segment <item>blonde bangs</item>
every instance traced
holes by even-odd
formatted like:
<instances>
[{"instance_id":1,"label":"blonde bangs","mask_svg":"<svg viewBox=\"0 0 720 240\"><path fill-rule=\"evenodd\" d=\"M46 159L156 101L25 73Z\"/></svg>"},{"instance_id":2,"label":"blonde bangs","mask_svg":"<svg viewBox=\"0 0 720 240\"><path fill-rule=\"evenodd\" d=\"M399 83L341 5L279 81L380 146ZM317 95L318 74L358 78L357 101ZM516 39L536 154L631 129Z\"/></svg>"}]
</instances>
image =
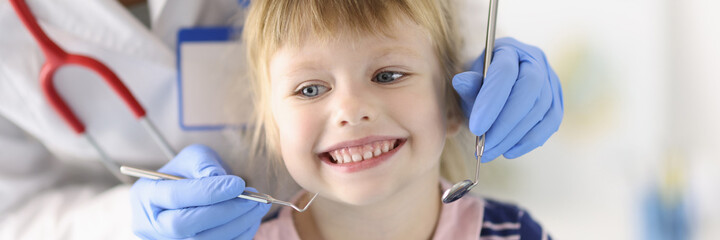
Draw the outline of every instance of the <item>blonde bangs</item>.
<instances>
[{"instance_id":1,"label":"blonde bangs","mask_svg":"<svg viewBox=\"0 0 720 240\"><path fill-rule=\"evenodd\" d=\"M304 40L309 37L314 40L327 41L334 40L337 35L348 34L353 37L361 37L368 34L392 36L391 29L396 22L406 17L426 29L436 49L447 76L458 71L457 49L459 44L454 29L451 16L450 4L444 0L292 0L260 0L253 1L243 35L248 48L249 62L260 61L265 65L272 54L280 48L284 46L296 47L301 46Z\"/></svg>"}]
</instances>

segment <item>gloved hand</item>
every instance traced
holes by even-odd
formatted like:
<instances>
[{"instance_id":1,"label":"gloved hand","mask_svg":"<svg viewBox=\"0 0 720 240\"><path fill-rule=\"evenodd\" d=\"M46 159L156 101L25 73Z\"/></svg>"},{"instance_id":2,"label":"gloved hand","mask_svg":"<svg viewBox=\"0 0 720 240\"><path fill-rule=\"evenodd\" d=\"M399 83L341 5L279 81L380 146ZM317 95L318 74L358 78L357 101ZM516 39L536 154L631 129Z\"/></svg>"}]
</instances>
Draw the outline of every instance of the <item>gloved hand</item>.
<instances>
[{"instance_id":1,"label":"gloved hand","mask_svg":"<svg viewBox=\"0 0 720 240\"><path fill-rule=\"evenodd\" d=\"M548 63L544 53L539 48L522 43L512 38L496 39L493 57L483 87L480 86L482 75L485 52L476 60L469 71L455 75L453 79L453 85L461 98L461 106L464 112L469 119L469 128L475 135L479 136L486 132L486 142L482 162L489 162L502 155L508 158L516 158L542 145L558 129L562 119L564 110L561 86L558 78Z\"/></svg>"},{"instance_id":2,"label":"gloved hand","mask_svg":"<svg viewBox=\"0 0 720 240\"><path fill-rule=\"evenodd\" d=\"M246 189L244 180L237 176L227 175L217 154L208 147L201 145L193 145L185 148L171 161L161 168L159 172L183 177L188 179L176 180L159 180L139 179L132 187L130 191L132 210L132 224L133 230L136 235L145 239L252 239L259 227L262 218L271 207L267 204L236 198ZM251 188L246 188L250 191L257 191Z\"/></svg>"}]
</instances>

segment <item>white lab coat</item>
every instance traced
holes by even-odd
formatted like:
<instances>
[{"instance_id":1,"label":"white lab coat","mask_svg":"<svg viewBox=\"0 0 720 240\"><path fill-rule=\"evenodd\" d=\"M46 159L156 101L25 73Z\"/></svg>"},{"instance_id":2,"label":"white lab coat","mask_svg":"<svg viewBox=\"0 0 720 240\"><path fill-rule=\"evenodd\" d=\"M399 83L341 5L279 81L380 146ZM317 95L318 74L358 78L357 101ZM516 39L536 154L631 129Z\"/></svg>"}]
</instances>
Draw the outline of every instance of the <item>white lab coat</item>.
<instances>
[{"instance_id":1,"label":"white lab coat","mask_svg":"<svg viewBox=\"0 0 720 240\"><path fill-rule=\"evenodd\" d=\"M85 140L74 133L52 109L40 91L38 77L44 58L36 42L22 24L7 1L0 1L0 239L134 239L130 225L129 185L120 185L100 163L98 154ZM236 174L246 179L248 184L277 197L287 199L296 187L291 181L268 181L266 172L246 168L244 156L236 149L243 145L231 131L183 131L178 125L178 100L175 59L175 37L179 27L226 24L238 8L236 0L200 1L196 0L150 1L152 31L146 28L115 0L28 0L29 7L48 36L68 52L91 56L103 62L115 72L145 108L149 117L176 151L192 143L206 144L216 150ZM160 150L119 99L98 77L73 67L67 67L55 75L56 88L110 157L121 164L156 169L167 162ZM475 42L463 53L466 61L482 51L485 10L472 11L464 10L475 28L461 22L468 42ZM484 9L480 3L469 3L476 9Z\"/></svg>"}]
</instances>

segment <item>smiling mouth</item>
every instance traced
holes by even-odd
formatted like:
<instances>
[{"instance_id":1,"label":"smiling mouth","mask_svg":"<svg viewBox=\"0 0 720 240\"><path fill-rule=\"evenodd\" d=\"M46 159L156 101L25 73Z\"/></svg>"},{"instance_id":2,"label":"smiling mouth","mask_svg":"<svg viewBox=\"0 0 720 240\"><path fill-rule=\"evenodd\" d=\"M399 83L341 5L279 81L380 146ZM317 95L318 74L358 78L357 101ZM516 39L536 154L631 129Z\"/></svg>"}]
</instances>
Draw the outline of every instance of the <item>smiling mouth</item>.
<instances>
[{"instance_id":1,"label":"smiling mouth","mask_svg":"<svg viewBox=\"0 0 720 240\"><path fill-rule=\"evenodd\" d=\"M320 154L320 158L328 158L331 163L341 165L343 164L360 162L379 157L386 153L391 151L399 146L404 140L400 139L393 139L391 140L381 140L358 146L342 148Z\"/></svg>"}]
</instances>

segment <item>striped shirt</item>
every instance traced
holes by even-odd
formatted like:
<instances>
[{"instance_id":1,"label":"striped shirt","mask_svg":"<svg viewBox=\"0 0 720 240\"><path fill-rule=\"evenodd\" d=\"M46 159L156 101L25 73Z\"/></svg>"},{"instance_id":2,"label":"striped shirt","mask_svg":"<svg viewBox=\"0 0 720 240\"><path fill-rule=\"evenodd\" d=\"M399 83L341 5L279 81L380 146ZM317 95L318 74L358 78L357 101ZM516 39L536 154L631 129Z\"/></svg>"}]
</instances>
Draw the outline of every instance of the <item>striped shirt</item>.
<instances>
[{"instance_id":1,"label":"striped shirt","mask_svg":"<svg viewBox=\"0 0 720 240\"><path fill-rule=\"evenodd\" d=\"M542 227L531 218L530 214L518 206L493 200L468 195L450 204L443 204L437 225L432 239L469 239L492 240L548 240L552 239ZM300 240L292 218L292 210L288 207L283 207L276 216L262 223L254 239L269 239ZM452 186L447 182L442 180L441 184L444 190ZM300 192L295 199L305 192Z\"/></svg>"},{"instance_id":2,"label":"striped shirt","mask_svg":"<svg viewBox=\"0 0 720 240\"><path fill-rule=\"evenodd\" d=\"M530 214L517 206L488 199L484 199L484 211L482 225L479 237L482 240L508 240L527 239L548 240L552 239L544 229L536 222L531 218Z\"/></svg>"}]
</instances>

